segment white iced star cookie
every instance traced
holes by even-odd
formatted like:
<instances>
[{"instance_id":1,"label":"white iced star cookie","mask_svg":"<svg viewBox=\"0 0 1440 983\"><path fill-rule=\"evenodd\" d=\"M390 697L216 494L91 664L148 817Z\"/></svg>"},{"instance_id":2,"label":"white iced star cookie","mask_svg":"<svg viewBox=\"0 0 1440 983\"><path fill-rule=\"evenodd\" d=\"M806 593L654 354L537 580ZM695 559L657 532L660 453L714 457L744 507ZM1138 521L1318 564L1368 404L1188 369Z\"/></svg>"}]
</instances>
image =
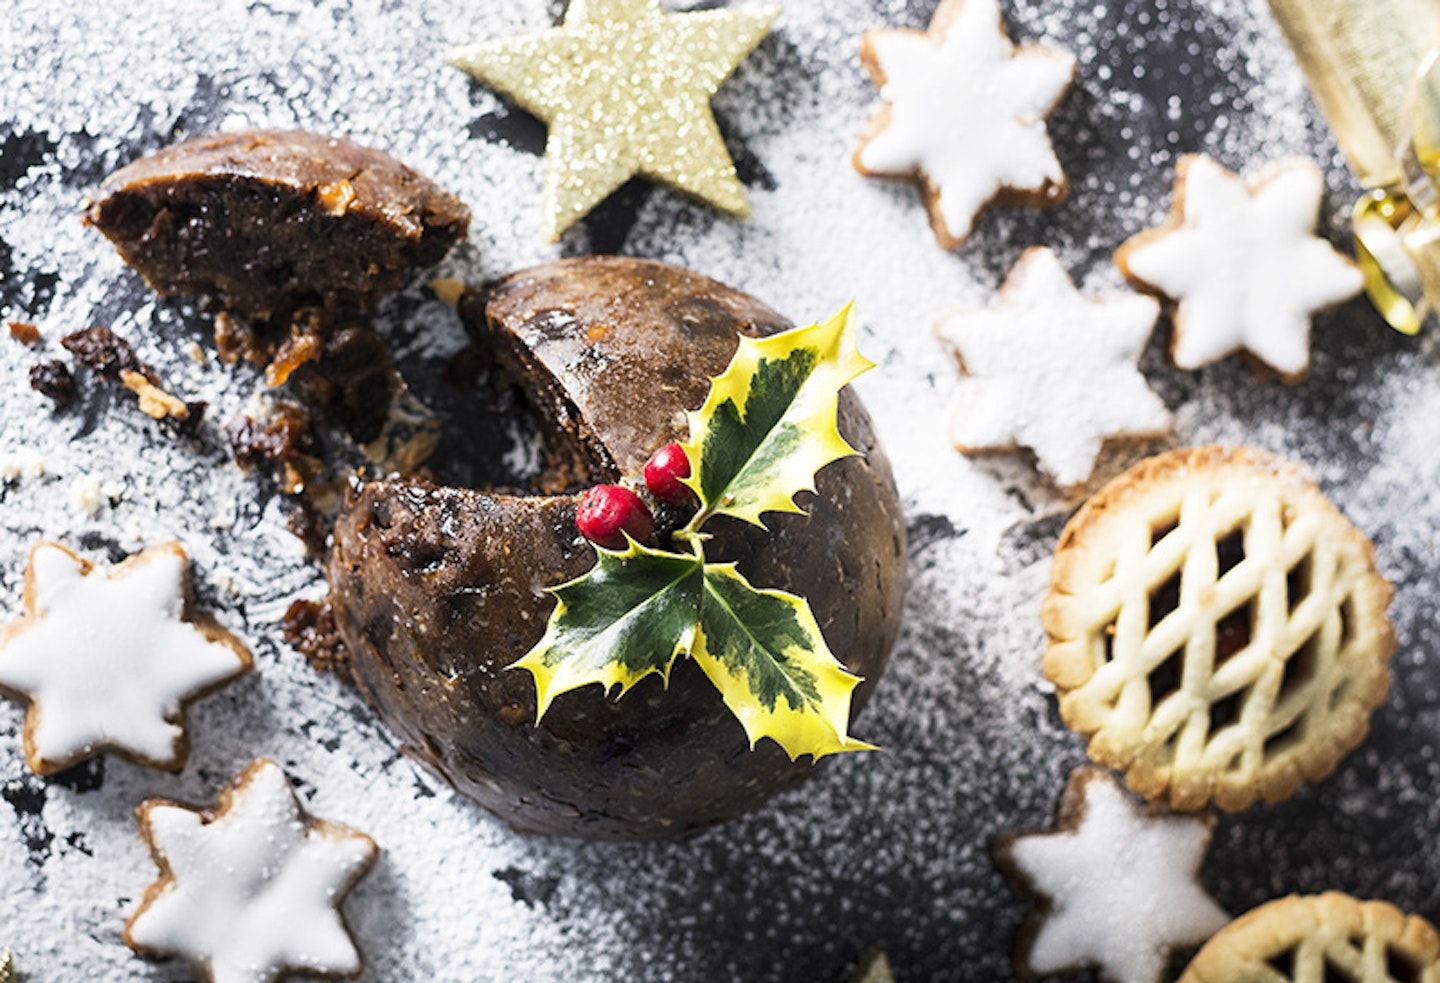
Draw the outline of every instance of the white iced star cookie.
<instances>
[{"instance_id":1,"label":"white iced star cookie","mask_svg":"<svg viewBox=\"0 0 1440 983\"><path fill-rule=\"evenodd\" d=\"M1137 362L1159 315L1159 304L1152 298L1127 293L1092 299L1081 296L1051 249L1031 248L1012 268L994 306L954 313L934 325L938 338L956 355L964 375L952 403L951 438L959 450L969 453L1025 446L1033 450L1041 468L1062 488L1075 487L1088 479L1096 458L1107 438L1157 436L1170 432L1171 415L1137 368Z\"/></svg>"},{"instance_id":2,"label":"white iced star cookie","mask_svg":"<svg viewBox=\"0 0 1440 983\"><path fill-rule=\"evenodd\" d=\"M860 57L887 104L873 119L853 157L854 168L867 176L914 177L921 183L934 233L944 248L955 248L967 238L977 215L990 203L1050 207L1063 201L1069 186L1047 135L1045 122L1073 81L1076 62L1069 52L1047 45L1029 44L1016 47L1006 35L997 0L941 0L927 32L885 29L865 32Z\"/></svg>"},{"instance_id":3,"label":"white iced star cookie","mask_svg":"<svg viewBox=\"0 0 1440 983\"><path fill-rule=\"evenodd\" d=\"M1022 933L1015 957L1018 970L1032 976L1095 968L1110 983L1154 983L1159 980L1172 950L1201 944L1230 920L1198 882L1198 872L1211 837L1213 817L1178 816L1139 807L1108 772L1083 767L1072 774L1062 798L1055 830L1002 838L995 847L996 859L1019 892L1031 897L1035 905Z\"/></svg>"},{"instance_id":4,"label":"white iced star cookie","mask_svg":"<svg viewBox=\"0 0 1440 983\"><path fill-rule=\"evenodd\" d=\"M107 750L149 767L179 769L189 751L183 725L184 706L251 668L252 657L242 643L205 614L189 611L186 554L177 542L151 547L105 572L61 545L44 541L32 549L26 570L22 617L0 628L0 693L28 703L22 739L28 766L38 774L51 774Z\"/></svg>"},{"instance_id":5,"label":"white iced star cookie","mask_svg":"<svg viewBox=\"0 0 1440 983\"><path fill-rule=\"evenodd\" d=\"M302 809L283 770L271 760L256 760L221 795L213 810L200 810L157 799L147 800L138 809L140 829L162 874L150 887L123 932L126 943L141 953L184 957L199 979L208 983L268 983L288 973L347 978L360 975L363 963L337 906L373 864L379 852L372 838L348 827L308 816Z\"/></svg>"},{"instance_id":6,"label":"white iced star cookie","mask_svg":"<svg viewBox=\"0 0 1440 983\"><path fill-rule=\"evenodd\" d=\"M1287 381L1299 381L1308 370L1311 315L1357 295L1363 289L1363 276L1357 265L1314 234L1324 187L1322 172L1307 160L1286 160L1269 165L1248 183L1204 155L1187 155L1178 162L1173 213L1167 225L1139 233L1120 247L1114 259L1132 283L1177 302L1171 351L1176 366L1190 371L1243 349Z\"/></svg>"}]
</instances>

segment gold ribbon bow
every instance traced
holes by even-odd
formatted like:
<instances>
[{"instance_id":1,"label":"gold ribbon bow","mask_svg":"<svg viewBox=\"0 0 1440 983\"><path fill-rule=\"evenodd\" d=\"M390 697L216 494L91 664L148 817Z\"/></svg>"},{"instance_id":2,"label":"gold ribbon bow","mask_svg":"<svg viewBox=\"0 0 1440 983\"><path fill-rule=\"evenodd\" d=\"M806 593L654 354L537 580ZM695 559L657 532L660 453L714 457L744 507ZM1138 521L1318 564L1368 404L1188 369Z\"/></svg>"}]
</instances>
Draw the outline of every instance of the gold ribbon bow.
<instances>
[{"instance_id":1,"label":"gold ribbon bow","mask_svg":"<svg viewBox=\"0 0 1440 983\"><path fill-rule=\"evenodd\" d=\"M1369 297L1390 325L1403 333L1416 334L1427 317L1440 308L1440 4L1432 0L1270 0L1271 6L1296 53L1316 101L1329 122L1356 175L1367 190L1355 206L1353 220L1356 254L1365 273Z\"/></svg>"}]
</instances>

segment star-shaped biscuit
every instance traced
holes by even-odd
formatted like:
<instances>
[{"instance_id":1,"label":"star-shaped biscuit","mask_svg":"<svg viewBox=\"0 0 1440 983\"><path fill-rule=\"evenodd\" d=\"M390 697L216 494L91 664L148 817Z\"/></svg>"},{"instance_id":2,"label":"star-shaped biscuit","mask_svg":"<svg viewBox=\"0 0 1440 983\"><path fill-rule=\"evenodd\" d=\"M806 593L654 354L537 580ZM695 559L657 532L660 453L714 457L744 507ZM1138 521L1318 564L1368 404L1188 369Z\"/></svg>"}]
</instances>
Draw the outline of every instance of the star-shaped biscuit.
<instances>
[{"instance_id":1,"label":"star-shaped biscuit","mask_svg":"<svg viewBox=\"0 0 1440 983\"><path fill-rule=\"evenodd\" d=\"M955 353L964 374L952 404L951 440L966 453L1024 446L1033 449L1040 466L1064 489L1086 481L1105 440L1112 437L1158 436L1170 431L1171 415L1137 368L1137 361L1159 316L1159 304L1151 298L1129 293L1090 300L1080 294L1052 251L1037 247L1026 251L1010 272L994 306L955 313L935 324L937 336Z\"/></svg>"},{"instance_id":2,"label":"star-shaped biscuit","mask_svg":"<svg viewBox=\"0 0 1440 983\"><path fill-rule=\"evenodd\" d=\"M970 233L976 216L990 203L1050 207L1063 201L1069 186L1048 138L1045 122L1073 81L1076 60L1070 53L1048 45L1013 45L1005 31L997 0L941 0L927 32L888 29L865 32L860 58L888 104L874 117L852 160L857 170L866 175L916 178L921 183L935 236L946 249L960 245Z\"/></svg>"},{"instance_id":3,"label":"star-shaped biscuit","mask_svg":"<svg viewBox=\"0 0 1440 983\"><path fill-rule=\"evenodd\" d=\"M22 617L0 629L0 692L28 703L23 736L27 765L38 774L51 774L107 750L152 768L179 769L189 751L182 724L184 704L216 689L250 668L253 659L245 646L208 616L188 610L186 554L177 542L151 547L104 573L63 546L45 541L32 548L26 572Z\"/></svg>"},{"instance_id":4,"label":"star-shaped biscuit","mask_svg":"<svg viewBox=\"0 0 1440 983\"><path fill-rule=\"evenodd\" d=\"M302 809L283 770L271 760L257 760L223 792L213 810L199 810L156 798L138 807L139 827L162 874L150 887L123 932L126 943L142 953L184 957L199 979L211 983L267 983L289 972L330 978L359 976L363 962L338 909L346 894L374 863L379 851L371 837L343 825L308 816Z\"/></svg>"},{"instance_id":5,"label":"star-shaped biscuit","mask_svg":"<svg viewBox=\"0 0 1440 983\"><path fill-rule=\"evenodd\" d=\"M1177 302L1171 353L1176 366L1190 371L1243 349L1288 381L1298 381L1308 370L1311 315L1357 295L1364 286L1360 268L1314 234L1324 187L1322 172L1308 161L1294 160L1273 163L1248 183L1204 155L1187 155L1177 165L1174 209L1168 225L1138 233L1118 249L1115 262L1136 285Z\"/></svg>"},{"instance_id":6,"label":"star-shaped biscuit","mask_svg":"<svg viewBox=\"0 0 1440 983\"><path fill-rule=\"evenodd\" d=\"M1055 830L1003 837L994 848L997 860L1018 891L1032 898L1035 905L1022 933L1015 957L1018 969L1038 976L1095 967L1110 983L1156 983L1172 950L1202 943L1230 920L1198 882L1198 872L1211 837L1213 817L1171 814L1139 808L1107 771L1084 767L1073 773L1064 792Z\"/></svg>"},{"instance_id":7,"label":"star-shaped biscuit","mask_svg":"<svg viewBox=\"0 0 1440 983\"><path fill-rule=\"evenodd\" d=\"M544 200L544 234L552 241L634 174L655 179L739 217L749 214L744 192L708 104L715 91L762 39L779 13L779 7L664 14L657 0L571 0L562 27L515 39L468 45L454 51L450 61L549 124Z\"/></svg>"}]
</instances>

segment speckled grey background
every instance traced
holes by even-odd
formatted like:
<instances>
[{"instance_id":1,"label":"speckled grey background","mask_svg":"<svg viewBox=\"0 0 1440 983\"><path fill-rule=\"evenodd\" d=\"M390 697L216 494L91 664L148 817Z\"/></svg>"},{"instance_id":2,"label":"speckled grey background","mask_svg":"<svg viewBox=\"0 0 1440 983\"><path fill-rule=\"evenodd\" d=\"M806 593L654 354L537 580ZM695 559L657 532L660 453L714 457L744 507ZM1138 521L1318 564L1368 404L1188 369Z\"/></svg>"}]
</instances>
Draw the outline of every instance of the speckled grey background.
<instances>
[{"instance_id":1,"label":"speckled grey background","mask_svg":"<svg viewBox=\"0 0 1440 983\"><path fill-rule=\"evenodd\" d=\"M387 852L346 906L375 980L842 980L864 947L886 948L901 980L1003 980L1024 906L1009 894L986 853L997 833L1047 825L1068 770L1084 758L1039 677L1039 611L1053 541L1071 508L1016 458L968 462L944 446L943 408L956 374L930 336L929 323L954 306L983 303L1025 245L1049 243L1089 290L1118 287L1109 252L1167 212L1175 154L1204 149L1235 169L1298 153L1328 168L1327 230L1340 242L1352 185L1261 0L1056 0L1002 3L1017 38L1055 40L1080 56L1080 79L1050 127L1073 194L1057 212L992 213L957 253L935 247L912 189L857 177L846 157L877 100L855 57L859 32L874 25L924 25L931 0L792 0L776 31L723 89L715 104L756 210L743 224L631 183L553 249L537 241L543 130L443 63L449 45L551 24L561 5L534 0L155 0L63 7L45 0L9 0L0 30L0 318L36 321L48 340L39 353L0 337L0 473L0 592L0 615L16 613L25 551L37 536L59 537L101 558L179 535L196 560L199 596L256 647L259 672L191 711L194 756L177 777L107 760L45 781L25 773L18 747L19 708L0 706L0 942L15 948L29 981L185 979L183 966L139 960L120 943L120 926L154 871L133 831L132 808L149 794L204 801L256 754L287 766L315 811L372 832ZM532 840L512 834L395 753L393 741L344 682L316 674L280 642L275 622L290 597L324 589L287 532L276 496L229 464L219 429L261 387L254 371L217 364L206 320L187 302L155 300L76 214L78 199L112 168L185 135L251 124L343 131L388 150L458 192L476 211L471 239L440 272L474 281L556 255L613 250L681 262L749 290L797 320L820 318L854 295L865 326L864 349L883 366L859 383L895 462L911 528L911 591L892 669L855 732L886 750L837 762L760 813L678 844L627 846ZM1161 328L1142 365L1177 417L1177 436L1147 449L1210 441L1255 443L1308 462L1344 510L1376 539L1382 568L1397 583L1395 686L1366 743L1327 781L1283 803L1221 818L1203 877L1234 913L1283 893L1338 888L1440 918L1440 635L1437 625L1440 387L1433 340L1397 337L1358 301L1317 322L1312 377L1295 388L1260 382L1236 359L1191 375L1167 366ZM507 406L503 389L446 390L442 363L463 341L452 314L415 282L381 312L413 386L455 419L442 460L451 481L524 475L535 459L524 425L490 421ZM187 397L210 401L209 423L196 439L176 437L87 380L76 408L56 413L25 386L25 373L66 331L109 323ZM1133 462L1141 450L1125 447L1102 461L1101 478ZM202 365L182 350L191 338L212 355Z\"/></svg>"}]
</instances>

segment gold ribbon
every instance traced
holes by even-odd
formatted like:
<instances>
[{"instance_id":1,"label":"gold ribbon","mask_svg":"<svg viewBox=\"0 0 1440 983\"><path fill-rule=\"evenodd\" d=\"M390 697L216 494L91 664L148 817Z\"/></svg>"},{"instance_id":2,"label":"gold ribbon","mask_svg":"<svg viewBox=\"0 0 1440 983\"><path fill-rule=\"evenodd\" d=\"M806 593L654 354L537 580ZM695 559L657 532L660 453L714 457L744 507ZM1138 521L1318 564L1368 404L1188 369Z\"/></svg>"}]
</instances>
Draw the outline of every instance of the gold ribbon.
<instances>
[{"instance_id":1,"label":"gold ribbon","mask_svg":"<svg viewBox=\"0 0 1440 983\"><path fill-rule=\"evenodd\" d=\"M1316 101L1366 192L1356 204L1353 219L1356 253L1366 277L1367 289L1376 307L1393 327L1410 335L1417 332L1428 315L1440 308L1440 56L1440 4L1433 0L1270 0L1271 7L1294 49Z\"/></svg>"}]
</instances>

